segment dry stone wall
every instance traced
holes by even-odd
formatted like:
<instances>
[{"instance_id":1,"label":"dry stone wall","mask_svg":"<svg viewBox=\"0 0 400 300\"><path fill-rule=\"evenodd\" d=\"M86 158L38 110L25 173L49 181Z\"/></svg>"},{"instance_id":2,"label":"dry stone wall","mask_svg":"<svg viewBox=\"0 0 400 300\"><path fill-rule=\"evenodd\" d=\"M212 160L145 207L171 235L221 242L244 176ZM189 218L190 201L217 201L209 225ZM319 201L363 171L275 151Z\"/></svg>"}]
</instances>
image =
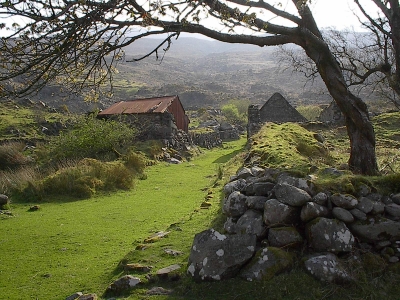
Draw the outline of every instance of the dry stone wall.
<instances>
[{"instance_id":1,"label":"dry stone wall","mask_svg":"<svg viewBox=\"0 0 400 300\"><path fill-rule=\"evenodd\" d=\"M301 261L306 272L322 281L342 283L355 280L351 270L346 269L343 259L353 259L354 263L362 265L363 253L371 253L385 260L387 264L399 264L400 252L400 193L389 197L373 193L367 185L361 186L356 195L338 194L323 192L316 193L312 182L306 178L296 178L274 169L253 168L242 168L224 187L225 198L222 209L227 218L222 232L213 229L205 230L195 236L188 264L188 273L195 281L221 280L237 276L249 281L268 279L280 273L291 269L295 260Z\"/></svg>"}]
</instances>

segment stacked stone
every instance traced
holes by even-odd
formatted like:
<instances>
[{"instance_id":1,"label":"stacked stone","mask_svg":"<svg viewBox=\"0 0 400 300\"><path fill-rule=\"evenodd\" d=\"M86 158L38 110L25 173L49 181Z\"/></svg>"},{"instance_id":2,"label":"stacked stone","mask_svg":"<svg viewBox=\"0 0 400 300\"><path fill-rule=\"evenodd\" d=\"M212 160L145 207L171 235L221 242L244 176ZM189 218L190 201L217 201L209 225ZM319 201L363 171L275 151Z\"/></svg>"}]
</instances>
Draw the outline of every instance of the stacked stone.
<instances>
[{"instance_id":1,"label":"stacked stone","mask_svg":"<svg viewBox=\"0 0 400 300\"><path fill-rule=\"evenodd\" d=\"M210 149L214 147L220 146L222 143L219 132L208 132L202 133L190 132L190 137L194 144L200 146L204 148Z\"/></svg>"},{"instance_id":2,"label":"stacked stone","mask_svg":"<svg viewBox=\"0 0 400 300\"><path fill-rule=\"evenodd\" d=\"M346 282L354 280L350 273L346 270L339 258L347 253L352 253L359 248L381 254L389 263L398 263L400 256L400 194L387 197L371 192L368 186L362 185L359 189L357 196L345 194L316 193L310 180L292 177L275 169L265 169L254 167L241 169L224 188L225 197L223 205L223 212L227 217L222 234L212 229L200 233L195 237L189 260L188 272L196 281L209 280L220 280L238 275L250 281L269 278L290 268L295 257L302 253L305 269L312 275L323 281L336 282Z\"/></svg>"}]
</instances>

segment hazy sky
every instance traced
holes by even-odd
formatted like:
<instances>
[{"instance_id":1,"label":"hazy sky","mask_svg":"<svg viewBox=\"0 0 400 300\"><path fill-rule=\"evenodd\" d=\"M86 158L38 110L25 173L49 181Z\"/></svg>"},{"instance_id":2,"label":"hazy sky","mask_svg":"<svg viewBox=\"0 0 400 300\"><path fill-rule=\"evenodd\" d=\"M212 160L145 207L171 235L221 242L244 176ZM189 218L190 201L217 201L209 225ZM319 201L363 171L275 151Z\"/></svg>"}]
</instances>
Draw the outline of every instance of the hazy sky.
<instances>
[{"instance_id":1,"label":"hazy sky","mask_svg":"<svg viewBox=\"0 0 400 300\"><path fill-rule=\"evenodd\" d=\"M359 27L359 23L352 10L356 9L356 5L355 5L353 0L312 0L310 6L317 23L320 28L334 26L338 29L345 29L343 28L354 26L355 28ZM375 5L372 0L360 0L360 2L367 11L373 15L376 15L377 10ZM360 17L361 15L358 10L356 10L357 13Z\"/></svg>"}]
</instances>

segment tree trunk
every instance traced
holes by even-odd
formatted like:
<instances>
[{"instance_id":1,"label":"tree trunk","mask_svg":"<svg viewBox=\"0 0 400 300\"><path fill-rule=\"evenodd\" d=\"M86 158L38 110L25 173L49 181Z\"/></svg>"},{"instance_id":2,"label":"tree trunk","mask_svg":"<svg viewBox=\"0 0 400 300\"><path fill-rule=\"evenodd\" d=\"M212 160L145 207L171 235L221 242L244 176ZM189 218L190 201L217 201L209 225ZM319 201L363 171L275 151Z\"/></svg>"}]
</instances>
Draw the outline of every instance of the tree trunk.
<instances>
[{"instance_id":1,"label":"tree trunk","mask_svg":"<svg viewBox=\"0 0 400 300\"><path fill-rule=\"evenodd\" d=\"M376 159L375 148L375 140L371 142L363 132L363 130L360 130L350 118L346 117L346 125L348 133L350 140L351 150L350 157L348 163L351 170L355 173L367 175L377 175L378 171Z\"/></svg>"},{"instance_id":2,"label":"tree trunk","mask_svg":"<svg viewBox=\"0 0 400 300\"><path fill-rule=\"evenodd\" d=\"M318 70L330 93L339 107L345 118L347 130L350 141L350 145L351 149L350 156L348 163L351 170L355 173L366 175L378 175L378 169L375 150L375 135L373 127L369 117L367 105L359 98L350 92L345 82L342 72L338 63L326 45L306 42L303 46L309 57L316 63Z\"/></svg>"}]
</instances>

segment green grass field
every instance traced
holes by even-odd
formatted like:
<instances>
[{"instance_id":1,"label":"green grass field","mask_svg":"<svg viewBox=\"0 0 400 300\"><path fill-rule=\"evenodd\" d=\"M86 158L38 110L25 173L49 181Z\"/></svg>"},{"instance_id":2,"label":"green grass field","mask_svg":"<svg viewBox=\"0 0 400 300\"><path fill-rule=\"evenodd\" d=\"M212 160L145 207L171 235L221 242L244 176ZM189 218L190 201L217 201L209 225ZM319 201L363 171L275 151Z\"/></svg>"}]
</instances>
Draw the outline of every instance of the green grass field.
<instances>
[{"instance_id":1,"label":"green grass field","mask_svg":"<svg viewBox=\"0 0 400 300\"><path fill-rule=\"evenodd\" d=\"M76 291L91 292L101 295L109 284L121 275L122 269L118 267L120 261L129 257L135 257L135 247L153 233L168 230L171 224L176 224L183 231L173 230L168 237L159 242L149 245L149 249L140 252L154 268L161 268L173 263L180 263L184 268L194 234L209 227L218 213L220 197L216 194L210 210L199 209L209 189L215 183L217 166L224 163L245 145L243 140L230 143L223 148L207 151L191 161L176 165L161 163L147 169L147 180L137 180L135 190L99 196L86 200L63 202L56 199L51 203L41 203L38 211L30 212L29 207L36 203L12 203L12 210L14 217L3 216L0 220L0 295L0 299L63 299ZM162 249L168 246L187 254L176 258L164 257Z\"/></svg>"}]
</instances>

